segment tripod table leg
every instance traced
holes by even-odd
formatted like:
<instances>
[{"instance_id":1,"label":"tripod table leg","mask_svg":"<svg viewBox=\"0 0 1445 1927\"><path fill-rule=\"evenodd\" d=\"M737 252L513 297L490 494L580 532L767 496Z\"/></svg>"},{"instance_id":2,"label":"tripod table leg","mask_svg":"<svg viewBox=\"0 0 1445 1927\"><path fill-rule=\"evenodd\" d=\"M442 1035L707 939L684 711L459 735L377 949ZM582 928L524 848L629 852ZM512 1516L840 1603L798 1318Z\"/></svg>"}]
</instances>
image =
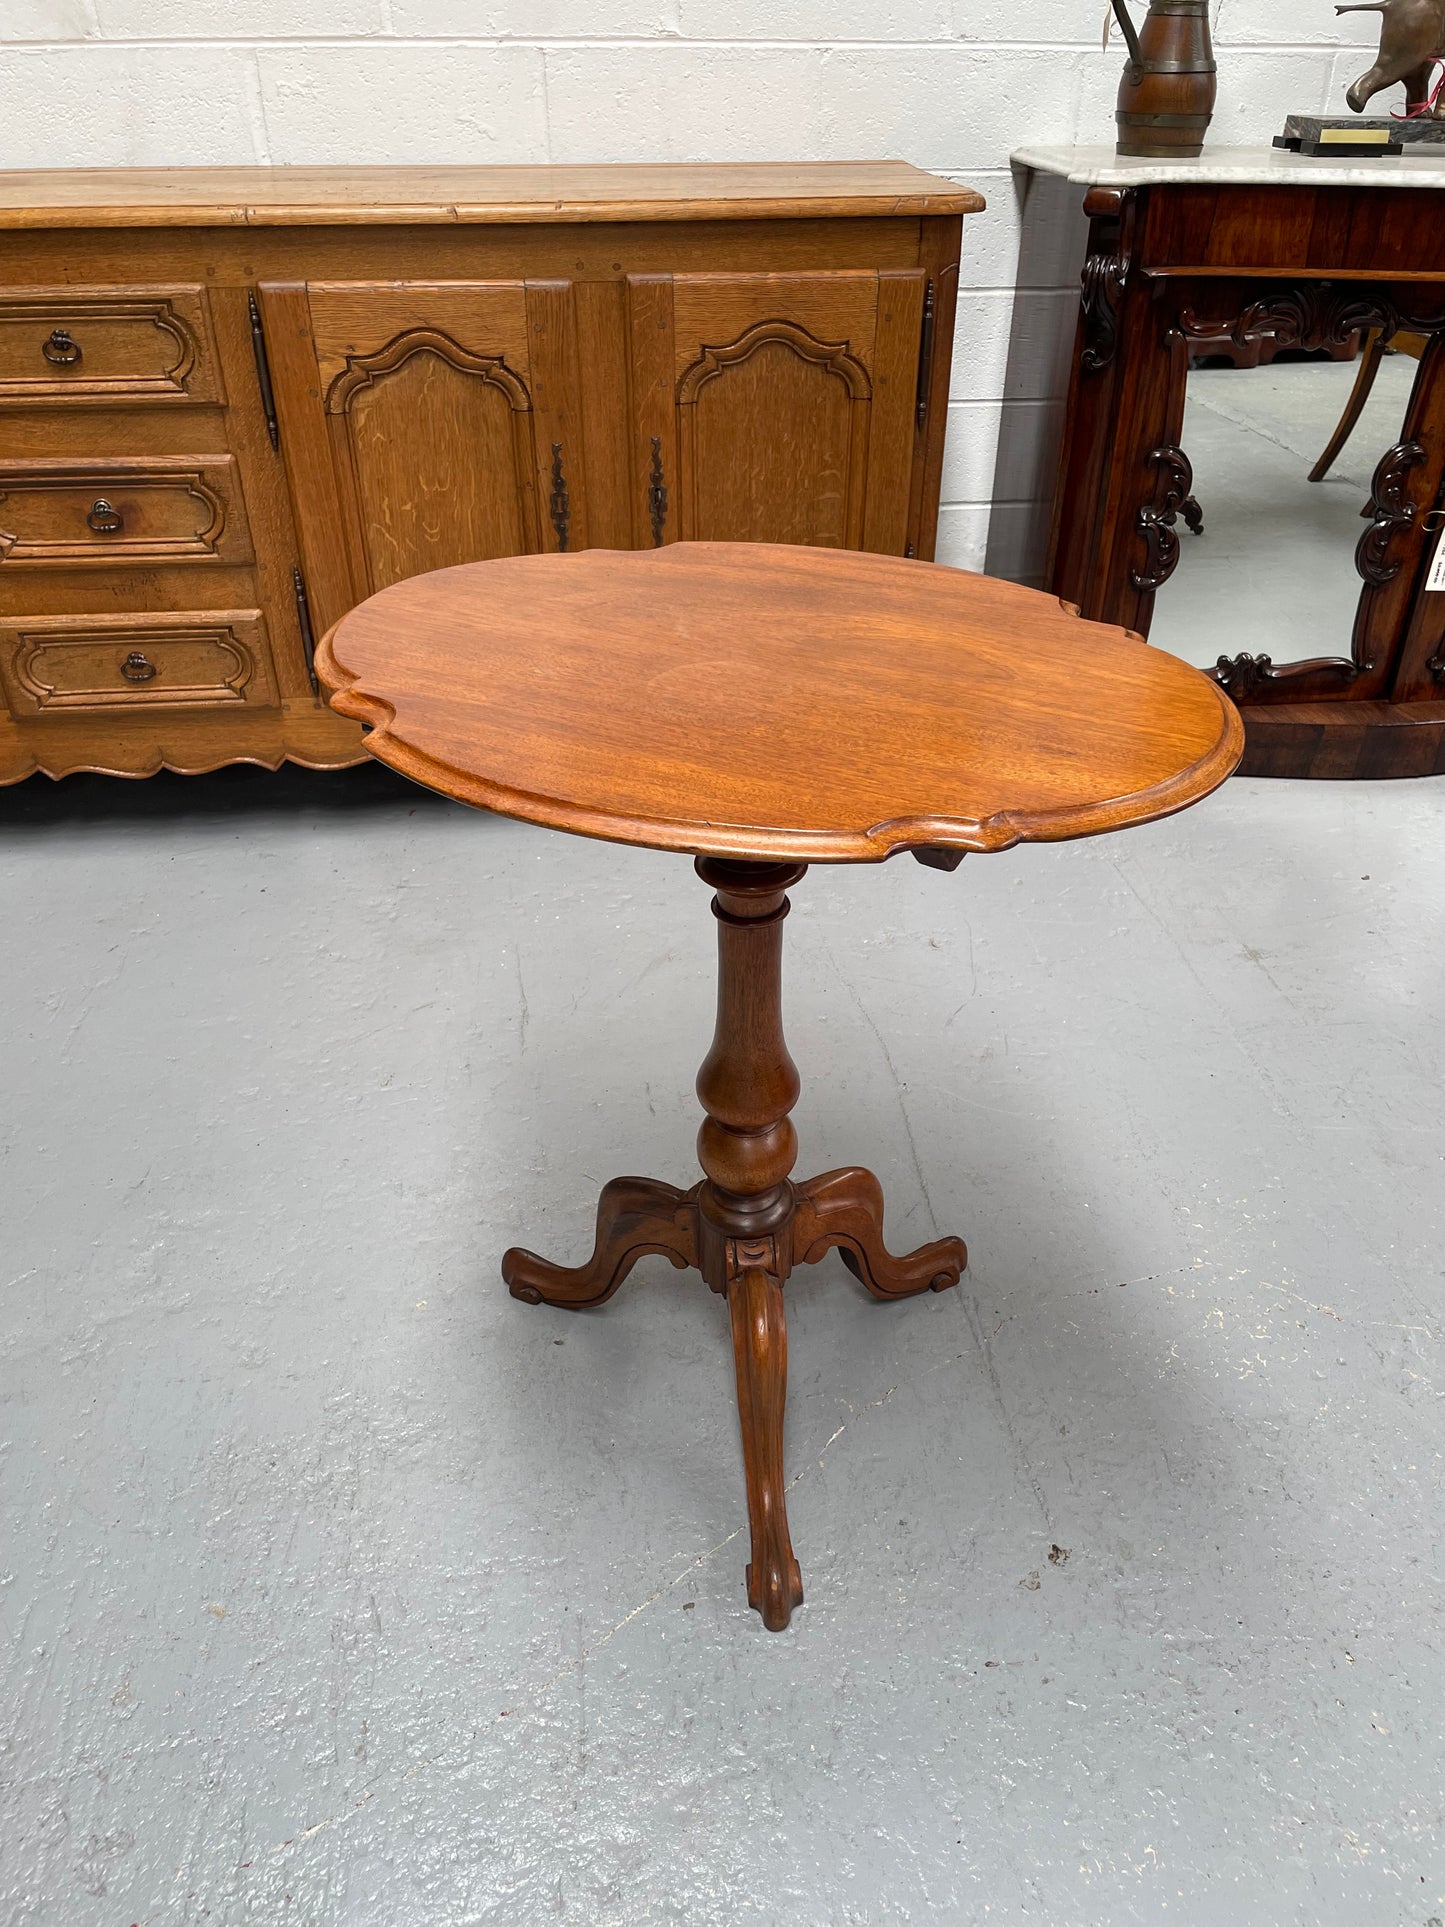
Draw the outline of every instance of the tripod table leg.
<instances>
[{"instance_id":1,"label":"tripod table leg","mask_svg":"<svg viewBox=\"0 0 1445 1927\"><path fill-rule=\"evenodd\" d=\"M800 1570L791 1545L786 1513L783 1461L783 1435L787 1371L787 1333L781 1284L769 1272L755 1267L737 1272L728 1285L751 1539L752 1557L746 1573L749 1604L759 1611L768 1630L783 1630L803 1596Z\"/></svg>"},{"instance_id":2,"label":"tripod table leg","mask_svg":"<svg viewBox=\"0 0 1445 1927\"><path fill-rule=\"evenodd\" d=\"M578 1309L600 1305L610 1298L639 1258L652 1252L666 1255L677 1269L698 1265L695 1194L646 1178L622 1177L611 1180L599 1195L595 1248L590 1260L577 1267L562 1267L515 1246L504 1254L501 1273L513 1296L528 1302Z\"/></svg>"}]
</instances>

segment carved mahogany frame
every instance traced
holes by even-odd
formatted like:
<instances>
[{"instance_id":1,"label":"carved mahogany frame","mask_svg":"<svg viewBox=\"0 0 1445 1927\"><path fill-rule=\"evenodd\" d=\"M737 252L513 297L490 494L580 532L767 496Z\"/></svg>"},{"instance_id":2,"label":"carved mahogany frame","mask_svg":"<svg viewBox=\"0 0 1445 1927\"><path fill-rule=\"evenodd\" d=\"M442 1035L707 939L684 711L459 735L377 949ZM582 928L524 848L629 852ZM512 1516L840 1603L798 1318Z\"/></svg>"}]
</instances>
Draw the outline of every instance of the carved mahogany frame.
<instances>
[{"instance_id":1,"label":"carved mahogany frame","mask_svg":"<svg viewBox=\"0 0 1445 1927\"><path fill-rule=\"evenodd\" d=\"M1277 664L1268 648L1222 655L1214 675L1236 700L1255 708L1335 701L1387 703L1445 692L1445 649L1414 611L1445 488L1445 290L1440 281L1301 268L1287 273L1176 267L1168 251L1170 214L1148 206L1149 190L1092 189L1084 198L1091 236L1082 278L1076 351L1050 551L1049 585L1092 618L1118 622L1147 636L1155 597L1180 559L1179 515L1190 519L1192 476L1181 433L1190 355L1210 347L1242 349L1260 340L1302 349L1338 345L1366 329L1429 335L1398 444L1384 452L1373 475L1369 522L1355 550L1361 589L1348 654Z\"/></svg>"}]
</instances>

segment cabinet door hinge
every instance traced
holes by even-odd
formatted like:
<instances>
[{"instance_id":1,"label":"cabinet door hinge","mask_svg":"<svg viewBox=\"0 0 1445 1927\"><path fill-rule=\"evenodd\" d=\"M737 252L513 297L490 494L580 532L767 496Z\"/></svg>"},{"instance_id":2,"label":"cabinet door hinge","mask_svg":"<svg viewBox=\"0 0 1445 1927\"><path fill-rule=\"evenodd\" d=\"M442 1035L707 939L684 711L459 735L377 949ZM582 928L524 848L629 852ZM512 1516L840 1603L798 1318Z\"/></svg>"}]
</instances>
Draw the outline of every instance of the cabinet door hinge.
<instances>
[{"instance_id":1,"label":"cabinet door hinge","mask_svg":"<svg viewBox=\"0 0 1445 1927\"><path fill-rule=\"evenodd\" d=\"M570 501L563 465L563 443L552 442L551 492L549 502L550 516L557 539L558 553L568 552L570 536Z\"/></svg>"},{"instance_id":2,"label":"cabinet door hinge","mask_svg":"<svg viewBox=\"0 0 1445 1927\"><path fill-rule=\"evenodd\" d=\"M314 661L315 643L305 582L300 567L293 567L293 582L296 610L307 672L313 694L319 696L320 689Z\"/></svg>"},{"instance_id":3,"label":"cabinet door hinge","mask_svg":"<svg viewBox=\"0 0 1445 1927\"><path fill-rule=\"evenodd\" d=\"M273 450L279 449L279 430L262 319L254 291L248 289L248 303L251 333L259 390L268 434Z\"/></svg>"},{"instance_id":4,"label":"cabinet door hinge","mask_svg":"<svg viewBox=\"0 0 1445 1927\"><path fill-rule=\"evenodd\" d=\"M916 425L921 430L926 423L930 396L935 322L935 284L930 276L925 288L920 340L916 404Z\"/></svg>"},{"instance_id":5,"label":"cabinet door hinge","mask_svg":"<svg viewBox=\"0 0 1445 1927\"><path fill-rule=\"evenodd\" d=\"M649 518L654 548L662 546L668 511L668 490L666 485L662 457L662 442L660 436L651 436L651 461L648 494Z\"/></svg>"}]
</instances>

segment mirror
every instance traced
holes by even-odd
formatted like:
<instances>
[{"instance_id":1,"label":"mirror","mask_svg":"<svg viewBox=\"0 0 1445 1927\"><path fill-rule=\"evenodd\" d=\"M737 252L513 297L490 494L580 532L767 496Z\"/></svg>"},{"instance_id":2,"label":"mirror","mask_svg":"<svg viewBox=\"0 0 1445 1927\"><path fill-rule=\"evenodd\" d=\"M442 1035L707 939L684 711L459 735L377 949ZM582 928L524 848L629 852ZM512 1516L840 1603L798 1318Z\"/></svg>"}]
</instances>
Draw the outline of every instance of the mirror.
<instances>
[{"instance_id":1,"label":"mirror","mask_svg":"<svg viewBox=\"0 0 1445 1927\"><path fill-rule=\"evenodd\" d=\"M1192 501L1178 517L1180 555L1177 568L1156 599L1149 640L1200 667L1213 670L1221 655L1266 654L1276 666L1304 659L1348 658L1363 584L1355 562L1375 468L1399 440L1425 337L1402 333L1386 348L1377 332L1360 332L1345 343L1344 358L1285 349L1270 356L1271 342L1255 342L1233 358L1212 346L1191 360L1181 444L1193 468Z\"/></svg>"}]
</instances>

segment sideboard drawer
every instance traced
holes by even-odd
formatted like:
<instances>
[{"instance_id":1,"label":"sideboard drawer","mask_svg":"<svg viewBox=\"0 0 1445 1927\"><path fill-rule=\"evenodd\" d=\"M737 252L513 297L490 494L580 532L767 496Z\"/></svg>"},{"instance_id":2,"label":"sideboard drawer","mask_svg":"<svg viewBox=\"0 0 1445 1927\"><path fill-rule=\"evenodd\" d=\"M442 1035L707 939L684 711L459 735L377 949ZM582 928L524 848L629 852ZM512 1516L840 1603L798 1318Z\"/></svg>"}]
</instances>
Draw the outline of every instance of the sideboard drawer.
<instances>
[{"instance_id":1,"label":"sideboard drawer","mask_svg":"<svg viewBox=\"0 0 1445 1927\"><path fill-rule=\"evenodd\" d=\"M254 610L0 619L0 680L11 715L18 721L83 713L151 710L159 706L266 709L277 705L276 687L263 615Z\"/></svg>"},{"instance_id":2,"label":"sideboard drawer","mask_svg":"<svg viewBox=\"0 0 1445 1927\"><path fill-rule=\"evenodd\" d=\"M167 402L221 402L225 400L206 291L198 286L167 289L142 287L10 290L0 296L0 404Z\"/></svg>"},{"instance_id":3,"label":"sideboard drawer","mask_svg":"<svg viewBox=\"0 0 1445 1927\"><path fill-rule=\"evenodd\" d=\"M0 569L26 564L52 568L199 563L245 563L252 560L251 542L234 457L149 457L126 461L26 461L0 465Z\"/></svg>"}]
</instances>

